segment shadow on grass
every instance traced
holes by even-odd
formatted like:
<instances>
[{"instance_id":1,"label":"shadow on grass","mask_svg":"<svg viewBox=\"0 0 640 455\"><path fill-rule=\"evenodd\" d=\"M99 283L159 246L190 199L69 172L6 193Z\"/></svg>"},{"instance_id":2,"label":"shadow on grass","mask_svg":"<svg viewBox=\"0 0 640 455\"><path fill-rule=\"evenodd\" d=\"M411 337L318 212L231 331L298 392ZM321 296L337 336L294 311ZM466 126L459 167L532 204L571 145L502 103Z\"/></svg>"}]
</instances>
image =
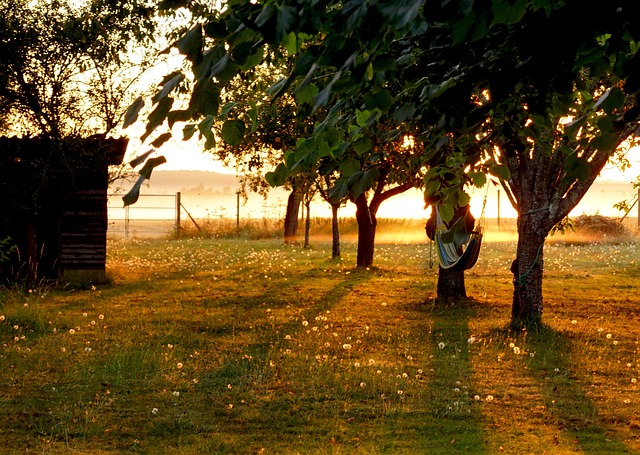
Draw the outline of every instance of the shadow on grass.
<instances>
[{"instance_id":1,"label":"shadow on grass","mask_svg":"<svg viewBox=\"0 0 640 455\"><path fill-rule=\"evenodd\" d=\"M571 352L574 348L572 342L566 335L551 328L544 326L538 330L527 335L529 350L537 353L531 360L527 371L537 382L546 407L553 415L560 430L567 432L569 438L585 453L634 453L634 449L628 447L613 435L599 416L597 406L587 397L580 381L572 371Z\"/></svg>"},{"instance_id":2,"label":"shadow on grass","mask_svg":"<svg viewBox=\"0 0 640 455\"><path fill-rule=\"evenodd\" d=\"M488 450L483 439L483 424L479 409L474 404L474 386L472 382L473 370L470 358L469 340L470 336L469 322L475 315L475 300L467 299L451 304L437 303L435 307L429 302L423 305L422 313L426 315L431 312L433 323L431 339L434 348L433 355L433 371L430 379L430 404L422 436L430 454L441 454L462 453L485 454Z\"/></svg>"}]
</instances>

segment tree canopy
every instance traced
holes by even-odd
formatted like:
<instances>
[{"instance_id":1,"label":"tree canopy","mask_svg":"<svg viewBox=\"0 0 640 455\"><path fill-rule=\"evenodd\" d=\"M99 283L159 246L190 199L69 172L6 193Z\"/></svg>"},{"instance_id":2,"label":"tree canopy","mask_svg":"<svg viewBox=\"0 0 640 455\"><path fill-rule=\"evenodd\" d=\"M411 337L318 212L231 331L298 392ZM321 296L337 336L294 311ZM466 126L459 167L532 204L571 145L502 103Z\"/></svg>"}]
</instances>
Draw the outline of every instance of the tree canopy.
<instances>
[{"instance_id":1,"label":"tree canopy","mask_svg":"<svg viewBox=\"0 0 640 455\"><path fill-rule=\"evenodd\" d=\"M443 218L450 221L457 208L469 202L463 186L472 183L482 187L489 174L503 185L519 215L519 246L514 266L514 324L539 324L542 311L542 250L549 231L578 203L613 153L638 130L638 92L640 81L638 46L640 27L635 21L640 5L630 0L600 4L596 13L578 0L408 1L393 0L333 2L295 1L267 2L229 1L224 9L200 15L201 21L173 44L192 62L193 89L188 110L171 112L172 79L165 81L150 129L167 119L174 120L202 119L197 126L206 135L209 121L225 111L219 100L230 80L252 68L286 58L292 70L268 89L274 98L289 93L324 116L312 134L287 155L271 179L276 184L298 168L325 170L320 164L329 158L340 175L332 192L357 199L379 184L375 169L391 157L379 144L390 143L408 133L422 146L411 163L426 171L421 181L427 202L441 205ZM391 167L396 174L413 168L396 159ZM244 121L239 117L225 120L239 126Z\"/></svg>"}]
</instances>

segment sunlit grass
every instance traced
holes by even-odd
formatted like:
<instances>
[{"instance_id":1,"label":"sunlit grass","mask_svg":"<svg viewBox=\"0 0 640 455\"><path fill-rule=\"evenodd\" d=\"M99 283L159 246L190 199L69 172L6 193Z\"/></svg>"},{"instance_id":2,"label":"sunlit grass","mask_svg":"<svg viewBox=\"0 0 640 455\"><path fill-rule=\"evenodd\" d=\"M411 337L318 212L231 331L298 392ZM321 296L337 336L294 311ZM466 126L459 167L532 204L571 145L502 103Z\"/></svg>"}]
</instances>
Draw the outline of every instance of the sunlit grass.
<instances>
[{"instance_id":1,"label":"sunlit grass","mask_svg":"<svg viewBox=\"0 0 640 455\"><path fill-rule=\"evenodd\" d=\"M345 243L341 261L330 261L330 244L314 240L311 250L282 246L280 240L186 240L109 242L108 270L112 285L83 289L5 289L0 292L0 435L6 451L57 453L365 453L630 453L640 451L639 344L638 243L550 245L545 249L545 328L537 333L514 334L508 331L512 277L508 274L516 244L486 242L478 265L466 274L469 300L443 307L434 303L436 269L430 267L432 251L428 243L378 244L374 268L354 270L355 244Z\"/></svg>"}]
</instances>

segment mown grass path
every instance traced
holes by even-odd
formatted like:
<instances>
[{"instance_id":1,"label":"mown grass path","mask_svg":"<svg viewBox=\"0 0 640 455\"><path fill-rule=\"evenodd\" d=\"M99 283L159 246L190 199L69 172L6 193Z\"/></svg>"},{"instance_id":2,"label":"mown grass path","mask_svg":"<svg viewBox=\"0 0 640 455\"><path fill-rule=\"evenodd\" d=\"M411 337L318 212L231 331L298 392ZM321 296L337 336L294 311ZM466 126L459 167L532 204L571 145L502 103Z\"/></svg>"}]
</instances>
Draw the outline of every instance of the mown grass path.
<instances>
[{"instance_id":1,"label":"mown grass path","mask_svg":"<svg viewBox=\"0 0 640 455\"><path fill-rule=\"evenodd\" d=\"M510 311L512 243L487 243L477 266L467 274L468 300L449 305L434 305L435 270L429 267L430 252L428 244L379 245L372 270L354 270L354 244L345 244L343 261L329 262L329 245L319 244L310 250L285 247L276 241L185 240L110 243L108 267L112 285L85 289L0 289L0 437L3 453L110 453L417 454L568 453L608 454L640 452L640 351L639 244L549 245L546 250L545 330L516 335L507 330Z\"/></svg>"}]
</instances>

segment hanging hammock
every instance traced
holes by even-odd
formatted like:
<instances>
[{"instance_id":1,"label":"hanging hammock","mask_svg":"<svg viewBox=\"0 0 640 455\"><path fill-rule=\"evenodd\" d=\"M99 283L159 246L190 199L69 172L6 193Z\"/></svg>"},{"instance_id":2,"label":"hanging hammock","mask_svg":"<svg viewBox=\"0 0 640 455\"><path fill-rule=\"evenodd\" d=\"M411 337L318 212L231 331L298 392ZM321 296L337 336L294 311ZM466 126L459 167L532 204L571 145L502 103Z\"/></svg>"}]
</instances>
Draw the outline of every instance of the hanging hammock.
<instances>
[{"instance_id":1,"label":"hanging hammock","mask_svg":"<svg viewBox=\"0 0 640 455\"><path fill-rule=\"evenodd\" d=\"M459 220L451 228L447 228L441 217L437 206L435 206L436 221L435 238L436 250L440 267L446 270L455 271L463 271L471 268L476 264L480 252L483 235L481 228L471 232L453 232L455 225ZM443 236L447 238L447 242L443 240Z\"/></svg>"}]
</instances>

